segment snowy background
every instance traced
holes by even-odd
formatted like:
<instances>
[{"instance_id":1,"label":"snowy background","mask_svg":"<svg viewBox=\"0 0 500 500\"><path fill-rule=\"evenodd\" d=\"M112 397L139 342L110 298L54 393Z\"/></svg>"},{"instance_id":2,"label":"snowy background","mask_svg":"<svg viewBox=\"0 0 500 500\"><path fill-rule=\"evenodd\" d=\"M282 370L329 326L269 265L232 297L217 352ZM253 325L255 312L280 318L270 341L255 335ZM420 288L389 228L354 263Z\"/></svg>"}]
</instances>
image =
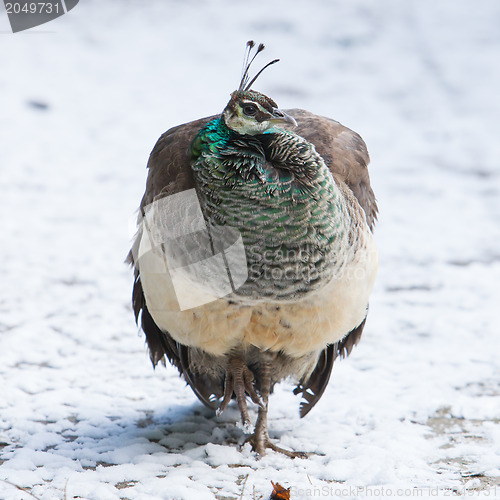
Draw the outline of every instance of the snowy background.
<instances>
[{"instance_id":1,"label":"snowy background","mask_svg":"<svg viewBox=\"0 0 500 500\"><path fill-rule=\"evenodd\" d=\"M401 494L500 493L500 340L497 316L500 306L500 7L498 0L261 1L193 0L103 2L83 0L70 13L42 27L12 35L3 5L0 9L0 482L0 499L267 499L272 491L271 480L292 488L292 499L357 497ZM301 107L336 119L363 135L372 157L371 178L381 208L376 237L382 262L364 337L349 359L336 364L330 385L317 407L303 420L298 419L298 399L291 394L291 383L280 386L270 402L270 436L283 447L318 453L307 459L291 459L271 453L258 462L243 439L234 405L219 419L203 407L172 367L152 369L130 307L131 273L123 263L133 230L134 212L144 191L147 157L160 134L172 126L221 111L239 80L244 44L250 37L268 46L260 63L279 57L281 62L264 73L257 88L274 98L282 108Z\"/></svg>"}]
</instances>

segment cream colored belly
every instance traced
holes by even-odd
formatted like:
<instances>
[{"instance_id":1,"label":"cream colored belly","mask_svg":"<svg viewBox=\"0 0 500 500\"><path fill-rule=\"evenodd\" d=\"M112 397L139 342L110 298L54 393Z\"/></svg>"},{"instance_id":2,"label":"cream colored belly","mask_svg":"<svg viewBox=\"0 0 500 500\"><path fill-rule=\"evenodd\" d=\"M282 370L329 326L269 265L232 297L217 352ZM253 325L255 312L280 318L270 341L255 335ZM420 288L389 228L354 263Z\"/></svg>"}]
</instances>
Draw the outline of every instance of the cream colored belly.
<instances>
[{"instance_id":1,"label":"cream colored belly","mask_svg":"<svg viewBox=\"0 0 500 500\"><path fill-rule=\"evenodd\" d=\"M168 331L175 340L183 344L199 348L215 355L223 355L232 349L252 345L265 350L282 351L286 354L295 357L322 350L326 345L338 341L360 324L366 315L369 296L373 288L378 264L377 253L371 234L364 234L363 250L358 249L357 256L323 288L310 294L298 301L284 301L243 303L233 296L217 299L197 307L181 311L178 306L173 284L168 272L156 272L159 268L140 269L141 280L149 311L157 325L162 329Z\"/></svg>"}]
</instances>

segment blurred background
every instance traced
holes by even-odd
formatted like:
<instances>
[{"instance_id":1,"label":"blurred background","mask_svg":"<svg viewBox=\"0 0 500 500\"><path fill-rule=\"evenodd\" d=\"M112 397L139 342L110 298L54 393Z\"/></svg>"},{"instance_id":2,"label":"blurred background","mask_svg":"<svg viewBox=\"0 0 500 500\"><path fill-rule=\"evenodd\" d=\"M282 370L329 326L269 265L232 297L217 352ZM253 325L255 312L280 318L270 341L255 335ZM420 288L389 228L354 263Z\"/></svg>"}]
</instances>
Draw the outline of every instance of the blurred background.
<instances>
[{"instance_id":1,"label":"blurred background","mask_svg":"<svg viewBox=\"0 0 500 500\"><path fill-rule=\"evenodd\" d=\"M118 446L112 438L107 449L84 425L96 425L109 438L119 435L116 424L134 436L135 422L149 414L147 427L174 417L169 407L199 407L172 370L151 370L128 303L133 279L123 263L134 231L135 213L144 189L148 155L161 133L175 125L220 112L239 82L245 43L249 38L267 45L258 65L278 57L282 60L259 77L256 89L272 97L282 109L300 107L335 119L362 135L371 155L371 177L381 213L375 232L380 254L380 270L365 337L352 359L334 369L335 382L298 436L298 448L320 427L346 424L335 445L347 449L349 432L360 434L360 453L347 456L343 469L334 456L305 470L319 481L345 481L355 484L463 485L475 477L477 489L498 483L500 472L498 307L500 274L500 3L494 0L388 0L232 1L226 0L110 1L82 0L71 12L47 24L12 35L4 7L0 8L0 368L3 387L0 399L0 476L43 496L62 488L68 476L52 464L53 454L66 457L68 471L97 471L102 455ZM119 498L114 480L86 475L90 498L104 483L109 498ZM17 462L24 451L30 456L39 451L52 454L43 464ZM220 484L238 494L233 471L224 472ZM131 472L130 479L138 483L127 490L149 494L144 480ZM64 436L68 430L87 451L79 455ZM49 432L52 451L32 441ZM406 438L404 451L393 441L395 428ZM209 479L203 479L198 494L213 494ZM279 414L285 421L298 413L294 406ZM113 467L130 459L105 455ZM158 394L170 390L170 406ZM416 439L427 432L438 441ZM118 423L110 425L108 416L118 414Z\"/></svg>"}]
</instances>

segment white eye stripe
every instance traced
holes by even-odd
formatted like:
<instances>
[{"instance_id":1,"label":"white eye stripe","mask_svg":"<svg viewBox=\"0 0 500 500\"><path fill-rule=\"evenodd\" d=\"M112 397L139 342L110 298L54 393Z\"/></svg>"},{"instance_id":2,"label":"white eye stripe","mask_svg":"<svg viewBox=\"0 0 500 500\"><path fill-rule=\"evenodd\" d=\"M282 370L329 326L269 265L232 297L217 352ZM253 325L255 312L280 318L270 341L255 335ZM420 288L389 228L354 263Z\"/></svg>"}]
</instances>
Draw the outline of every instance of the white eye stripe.
<instances>
[{"instance_id":1,"label":"white eye stripe","mask_svg":"<svg viewBox=\"0 0 500 500\"><path fill-rule=\"evenodd\" d=\"M242 107L246 105L255 106L262 111L266 111L261 105L254 101L250 101L244 100L240 102Z\"/></svg>"}]
</instances>

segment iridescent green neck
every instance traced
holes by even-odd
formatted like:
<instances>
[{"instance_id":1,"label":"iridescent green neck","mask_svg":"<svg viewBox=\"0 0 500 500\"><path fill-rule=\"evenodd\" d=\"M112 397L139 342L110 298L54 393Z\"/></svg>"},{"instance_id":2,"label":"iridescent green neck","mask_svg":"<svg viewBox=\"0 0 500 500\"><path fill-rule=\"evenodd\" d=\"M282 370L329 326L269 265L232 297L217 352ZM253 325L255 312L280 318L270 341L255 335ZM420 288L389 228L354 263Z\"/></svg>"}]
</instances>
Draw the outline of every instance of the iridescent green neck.
<instances>
[{"instance_id":1,"label":"iridescent green neck","mask_svg":"<svg viewBox=\"0 0 500 500\"><path fill-rule=\"evenodd\" d=\"M242 135L228 128L224 121L223 116L207 123L199 132L191 145L192 166L196 179L200 181L199 176L205 177L205 181L215 182L223 184L229 188L233 188L238 183L247 186L253 182L265 185L269 182L268 174L265 170L265 164L266 160L264 150L260 141L256 137L248 135Z\"/></svg>"},{"instance_id":2,"label":"iridescent green neck","mask_svg":"<svg viewBox=\"0 0 500 500\"><path fill-rule=\"evenodd\" d=\"M191 146L191 152L192 158L195 162L199 158L202 153L216 153L225 147L231 138L232 138L237 134L228 128L221 117L208 122L200 131L195 138Z\"/></svg>"}]
</instances>

